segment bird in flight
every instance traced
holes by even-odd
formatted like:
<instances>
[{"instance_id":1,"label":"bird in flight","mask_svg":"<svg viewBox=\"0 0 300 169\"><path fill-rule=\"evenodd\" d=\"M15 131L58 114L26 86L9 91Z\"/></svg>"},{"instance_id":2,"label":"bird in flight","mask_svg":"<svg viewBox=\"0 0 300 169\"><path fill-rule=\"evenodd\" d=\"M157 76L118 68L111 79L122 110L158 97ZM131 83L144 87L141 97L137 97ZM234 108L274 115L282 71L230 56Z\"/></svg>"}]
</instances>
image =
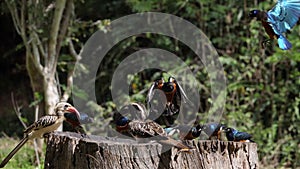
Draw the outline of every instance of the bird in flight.
<instances>
[{"instance_id":1,"label":"bird in flight","mask_svg":"<svg viewBox=\"0 0 300 169\"><path fill-rule=\"evenodd\" d=\"M291 49L292 45L283 34L284 33L288 31L295 26L299 19L300 15L300 0L278 0L276 4L272 9L267 12L258 10L254 10L250 11L249 16L253 18L255 17L256 18L262 22L263 27L264 27L267 34L269 35L270 39L277 39L278 45L282 50L286 50Z\"/></svg>"}]
</instances>

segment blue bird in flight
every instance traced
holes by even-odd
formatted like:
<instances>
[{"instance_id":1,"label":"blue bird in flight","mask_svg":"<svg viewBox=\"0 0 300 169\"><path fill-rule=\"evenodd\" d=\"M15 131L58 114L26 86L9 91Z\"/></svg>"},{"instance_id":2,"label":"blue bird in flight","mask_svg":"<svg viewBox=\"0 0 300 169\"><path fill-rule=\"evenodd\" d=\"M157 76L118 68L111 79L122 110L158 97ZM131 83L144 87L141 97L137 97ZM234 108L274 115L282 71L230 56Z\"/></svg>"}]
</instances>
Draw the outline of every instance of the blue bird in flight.
<instances>
[{"instance_id":1,"label":"blue bird in flight","mask_svg":"<svg viewBox=\"0 0 300 169\"><path fill-rule=\"evenodd\" d=\"M299 19L300 15L300 0L279 0L276 4L272 9L267 12L262 11L258 10L254 10L250 11L249 16L254 18L255 17L262 22L262 24L264 27L266 32L272 40L273 39L277 39L278 45L282 50L286 50L291 49L292 45L283 34L284 33L288 31L293 27L295 26Z\"/></svg>"}]
</instances>

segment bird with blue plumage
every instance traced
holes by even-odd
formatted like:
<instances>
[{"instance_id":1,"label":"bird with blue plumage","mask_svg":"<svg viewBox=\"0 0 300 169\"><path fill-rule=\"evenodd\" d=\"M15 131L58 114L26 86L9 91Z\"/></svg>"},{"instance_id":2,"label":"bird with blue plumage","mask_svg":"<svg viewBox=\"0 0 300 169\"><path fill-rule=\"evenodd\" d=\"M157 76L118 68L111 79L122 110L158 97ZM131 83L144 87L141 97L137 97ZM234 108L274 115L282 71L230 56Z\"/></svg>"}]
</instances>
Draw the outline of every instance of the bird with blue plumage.
<instances>
[{"instance_id":1,"label":"bird with blue plumage","mask_svg":"<svg viewBox=\"0 0 300 169\"><path fill-rule=\"evenodd\" d=\"M267 34L269 35L270 39L276 39L278 43L279 48L283 50L287 50L291 48L293 46L292 45L285 36L284 33L291 30L296 24L298 22L300 15L300 0L278 0L276 4L272 9L267 12L258 10L254 10L250 11L249 16L253 18L256 18L262 22L263 27L264 27Z\"/></svg>"},{"instance_id":2,"label":"bird with blue plumage","mask_svg":"<svg viewBox=\"0 0 300 169\"><path fill-rule=\"evenodd\" d=\"M226 137L228 141L243 142L254 142L252 139L251 141L252 135L246 132L242 132L230 127L221 127L220 129L221 133L225 133L226 135Z\"/></svg>"}]
</instances>

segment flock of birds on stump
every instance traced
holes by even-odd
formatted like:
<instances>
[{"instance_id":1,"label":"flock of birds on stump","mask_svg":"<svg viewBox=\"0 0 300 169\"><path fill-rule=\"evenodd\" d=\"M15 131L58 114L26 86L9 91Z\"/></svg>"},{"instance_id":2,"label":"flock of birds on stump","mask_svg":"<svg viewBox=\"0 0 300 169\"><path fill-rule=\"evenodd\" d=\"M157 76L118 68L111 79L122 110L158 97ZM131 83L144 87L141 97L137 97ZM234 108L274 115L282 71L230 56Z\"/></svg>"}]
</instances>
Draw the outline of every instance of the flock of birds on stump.
<instances>
[{"instance_id":1,"label":"flock of birds on stump","mask_svg":"<svg viewBox=\"0 0 300 169\"><path fill-rule=\"evenodd\" d=\"M239 131L233 128L220 123L213 122L201 125L196 123L194 126L169 124L157 119L153 121L149 119L145 120L145 117L153 112L157 112L155 106L151 106L151 102L154 95L156 95L156 90L158 95L165 94L163 101L156 102L159 104L164 104L164 109L160 117L166 117L175 116L180 113L180 101L182 97L185 104L191 102L188 98L180 84L176 80L174 77L170 77L166 83L163 78L162 78L153 82L148 92L147 99L147 103L150 107L149 114L144 105L139 103L131 103L125 106L126 108L116 112L114 121L116 124L116 130L120 133L134 138L139 141L143 138L155 138L158 142L179 148L180 152L189 152L194 148L182 141L185 140L190 140L198 138L202 132L211 140L231 141L242 142L253 142L251 139L252 136L248 133ZM123 110L127 108L127 111ZM129 118L130 115L132 119Z\"/></svg>"},{"instance_id":2,"label":"flock of birds on stump","mask_svg":"<svg viewBox=\"0 0 300 169\"><path fill-rule=\"evenodd\" d=\"M180 151L188 152L194 148L183 143L182 140L191 140L200 136L201 132L203 132L211 139L215 139L224 141L253 142L250 134L235 129L219 123L209 123L201 125L199 124L190 128L190 127L182 125L183 126L169 127L173 124L167 124L168 127L163 128L161 125L154 121L150 120L145 120L129 119L128 117L118 114L116 121L116 130L121 133L126 134L135 138L147 138L156 137L159 143L175 146L180 149ZM80 133L85 133L80 125L83 123L89 123L93 121L91 119L87 114L81 113L74 107L68 103L64 102L60 102L56 104L54 111L54 115L47 115L42 117L25 129L23 138L19 143L4 159L0 164L0 168L3 168L19 149L29 140L45 137L51 132L55 131L65 121L71 124L76 131ZM250 11L249 16L261 21L264 28L270 39L276 39L280 49L285 50L291 49L292 45L283 34L289 32L291 28L295 26L299 19L300 15L300 0L278 0L277 4L272 9L267 12L256 10ZM147 97L147 103L150 109L150 113L158 113L152 102L156 89L160 90L165 95L163 101L159 103L164 105L164 109L162 113L163 117L171 117L179 113L181 98L184 103L191 103L182 88L174 78L170 77L166 83L163 79L155 81L150 88ZM136 110L130 109L142 116L147 113L146 112L145 106L137 103L131 103L130 105ZM177 134L177 138L173 136Z\"/></svg>"}]
</instances>

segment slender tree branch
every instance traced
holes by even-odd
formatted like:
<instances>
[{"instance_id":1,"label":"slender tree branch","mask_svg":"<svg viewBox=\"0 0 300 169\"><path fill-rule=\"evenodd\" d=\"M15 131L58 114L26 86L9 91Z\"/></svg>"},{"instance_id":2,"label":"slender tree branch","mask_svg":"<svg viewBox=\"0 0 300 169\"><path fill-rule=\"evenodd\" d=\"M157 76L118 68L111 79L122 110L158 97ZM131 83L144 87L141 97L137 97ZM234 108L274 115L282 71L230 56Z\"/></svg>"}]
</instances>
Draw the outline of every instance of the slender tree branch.
<instances>
[{"instance_id":1,"label":"slender tree branch","mask_svg":"<svg viewBox=\"0 0 300 169\"><path fill-rule=\"evenodd\" d=\"M42 146L43 145L39 145L39 141L40 141L42 140L34 139L34 146L37 162L39 167L40 165L40 159L39 152L41 152ZM35 120L36 122L39 118L39 104L37 104L33 107L35 107ZM41 141L40 143L42 143Z\"/></svg>"},{"instance_id":2,"label":"slender tree branch","mask_svg":"<svg viewBox=\"0 0 300 169\"><path fill-rule=\"evenodd\" d=\"M68 42L69 46L69 50L72 57L74 57L74 59L76 60L76 64L81 58L80 54L79 53L78 55L74 47L73 43L71 39L69 39Z\"/></svg>"},{"instance_id":3,"label":"slender tree branch","mask_svg":"<svg viewBox=\"0 0 300 169\"><path fill-rule=\"evenodd\" d=\"M35 66L39 72L39 73L43 74L43 67L40 62L40 56L41 58L37 44L37 40L34 36L33 39L31 43L32 53L33 51L32 56L33 54L32 58L34 59L32 59ZM30 35L33 36L35 35Z\"/></svg>"},{"instance_id":4,"label":"slender tree branch","mask_svg":"<svg viewBox=\"0 0 300 169\"><path fill-rule=\"evenodd\" d=\"M11 1L7 0L5 1L9 10L11 14L14 25L15 28L17 32L21 37L23 40L24 44L27 50L28 48L29 50L29 46L27 42L26 28L25 19L26 4L26 0L22 0L22 2L20 2L21 7L20 12L20 17L19 15L17 6L15 1Z\"/></svg>"},{"instance_id":5,"label":"slender tree branch","mask_svg":"<svg viewBox=\"0 0 300 169\"><path fill-rule=\"evenodd\" d=\"M75 70L75 67L77 63L78 63L81 58L81 56L77 54L77 52L75 50L73 43L71 39L68 40L69 44L69 50L71 55L75 60L74 66L70 69L69 69L67 78L67 82L66 89L63 94L61 100L67 100L69 97L71 93L73 84L73 78Z\"/></svg>"},{"instance_id":6,"label":"slender tree branch","mask_svg":"<svg viewBox=\"0 0 300 169\"><path fill-rule=\"evenodd\" d=\"M22 0L21 5L20 19L18 19L19 21L18 20L20 27L19 25L20 33L21 38L22 36L23 42L27 51L29 50L29 46L28 39L26 31L27 26L26 23L26 7L27 2L26 0ZM15 9L17 13L17 8L18 7L15 7L16 9Z\"/></svg>"},{"instance_id":7,"label":"slender tree branch","mask_svg":"<svg viewBox=\"0 0 300 169\"><path fill-rule=\"evenodd\" d=\"M23 121L21 117L21 114L20 109L21 109L16 102L14 98L14 95L12 91L11 95L11 99L14 111L19 120L25 129L26 127L27 129L27 126Z\"/></svg>"},{"instance_id":8,"label":"slender tree branch","mask_svg":"<svg viewBox=\"0 0 300 169\"><path fill-rule=\"evenodd\" d=\"M58 33L60 28L60 24L63 14L64 9L66 4L66 0L57 0L56 3L56 8L54 12L54 16L52 22L52 23L50 31L48 47L48 56L45 61L45 66L47 67L48 71L55 70L56 68L56 63L54 62L58 59L55 57L59 56L56 54L57 41ZM54 74L49 76L53 76L54 75L55 71L50 72Z\"/></svg>"},{"instance_id":9,"label":"slender tree branch","mask_svg":"<svg viewBox=\"0 0 300 169\"><path fill-rule=\"evenodd\" d=\"M46 57L46 54L42 43L40 39L40 38L36 32L33 32L33 35L36 40L36 44L39 50L41 56L44 58Z\"/></svg>"},{"instance_id":10,"label":"slender tree branch","mask_svg":"<svg viewBox=\"0 0 300 169\"><path fill-rule=\"evenodd\" d=\"M56 61L55 61L56 63L60 52L61 46L61 44L65 38L68 28L70 24L70 19L74 11L74 5L73 0L68 0L66 5L66 9L65 10L64 15L59 33L57 42L56 55Z\"/></svg>"},{"instance_id":11,"label":"slender tree branch","mask_svg":"<svg viewBox=\"0 0 300 169\"><path fill-rule=\"evenodd\" d=\"M28 43L27 42L26 29L25 16L26 4L26 0L22 0L21 9L21 20L20 24L21 34L23 35L23 39L24 43ZM26 46L27 45L28 48L28 45L27 44L24 45Z\"/></svg>"},{"instance_id":12,"label":"slender tree branch","mask_svg":"<svg viewBox=\"0 0 300 169\"><path fill-rule=\"evenodd\" d=\"M11 14L14 25L14 26L16 30L19 35L23 35L21 34L20 25L21 27L20 22L16 6L15 2L6 0L7 1L5 1L9 10Z\"/></svg>"},{"instance_id":13,"label":"slender tree branch","mask_svg":"<svg viewBox=\"0 0 300 169\"><path fill-rule=\"evenodd\" d=\"M33 144L34 142L34 148L37 162L38 166L38 168L40 168L41 162L40 161L40 157L38 149L39 151L39 149L37 141L37 139L34 139Z\"/></svg>"},{"instance_id":14,"label":"slender tree branch","mask_svg":"<svg viewBox=\"0 0 300 169\"><path fill-rule=\"evenodd\" d=\"M14 94L12 92L11 95L11 99L14 111L16 114L19 120L25 129L26 127L27 129L27 126L23 121L21 117L20 106L18 106L18 105L14 98ZM34 146L36 157L36 161L37 159L38 166L40 166L40 159L38 151L38 147L35 139L34 141Z\"/></svg>"}]
</instances>

